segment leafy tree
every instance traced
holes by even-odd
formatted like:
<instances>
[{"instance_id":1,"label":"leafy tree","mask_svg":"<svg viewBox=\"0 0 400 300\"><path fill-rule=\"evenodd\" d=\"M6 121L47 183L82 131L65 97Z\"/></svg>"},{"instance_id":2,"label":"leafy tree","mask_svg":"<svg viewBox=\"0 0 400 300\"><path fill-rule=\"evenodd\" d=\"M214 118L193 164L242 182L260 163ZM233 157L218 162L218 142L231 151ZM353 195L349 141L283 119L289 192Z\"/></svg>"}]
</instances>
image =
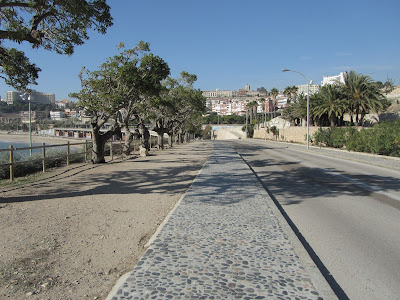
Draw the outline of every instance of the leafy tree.
<instances>
[{"instance_id":1,"label":"leafy tree","mask_svg":"<svg viewBox=\"0 0 400 300\"><path fill-rule=\"evenodd\" d=\"M266 89L263 87L259 87L261 88L257 88L257 92L261 93L266 94L268 93Z\"/></svg>"},{"instance_id":2,"label":"leafy tree","mask_svg":"<svg viewBox=\"0 0 400 300\"><path fill-rule=\"evenodd\" d=\"M170 137L169 142L172 147L172 134L176 136L179 143L186 139L189 131L201 125L201 117L205 110L205 98L200 90L194 89L193 85L197 79L196 75L183 71L179 79L174 81L172 78L170 89L170 99L173 109L173 113L170 117L169 128L168 133Z\"/></svg>"},{"instance_id":3,"label":"leafy tree","mask_svg":"<svg viewBox=\"0 0 400 300\"><path fill-rule=\"evenodd\" d=\"M124 55L121 68L122 77L120 81L121 97L124 97L124 107L120 111L120 116L119 121L122 128L125 132L125 136L124 153L130 154L130 145L133 138L133 133L129 125L132 120L134 120L139 130L141 141L140 151L141 155L148 155L149 147L149 139L150 135L146 123L153 115L155 108L158 104L156 100L159 94L163 90L162 81L169 75L170 71L167 63L161 58L150 53L149 44L141 42L133 49L123 51Z\"/></svg>"},{"instance_id":4,"label":"leafy tree","mask_svg":"<svg viewBox=\"0 0 400 300\"><path fill-rule=\"evenodd\" d=\"M106 4L106 0L1 0L0 5L0 75L6 83L18 90L25 90L27 85L36 83L40 69L35 64L31 64L23 52L13 48L9 49L3 45L3 41L8 40L18 43L27 42L31 44L33 48L42 48L62 54L69 55L73 54L75 46L83 44L88 38L88 29L93 28L99 32L104 34L112 24L112 18L110 14L110 7Z\"/></svg>"},{"instance_id":5,"label":"leafy tree","mask_svg":"<svg viewBox=\"0 0 400 300\"><path fill-rule=\"evenodd\" d=\"M122 126L127 135L126 138L129 142L132 137L129 127L129 123L134 117L142 131L142 144L146 148L146 138L148 131L144 124L150 108L150 104L149 99L156 94L161 87L160 83L169 73L168 65L160 58L149 53L149 44L140 41L137 46L131 49L124 49L123 43L118 46L119 54L109 58L105 63L103 63L98 71L90 72L85 70L80 75L82 87L81 91L70 95L79 99L78 105L85 107L91 118L91 122L93 134L93 142L92 163L99 163L104 162L104 147L107 140L114 134L118 134ZM111 122L111 128L106 131L100 131L106 122Z\"/></svg>"}]
</instances>

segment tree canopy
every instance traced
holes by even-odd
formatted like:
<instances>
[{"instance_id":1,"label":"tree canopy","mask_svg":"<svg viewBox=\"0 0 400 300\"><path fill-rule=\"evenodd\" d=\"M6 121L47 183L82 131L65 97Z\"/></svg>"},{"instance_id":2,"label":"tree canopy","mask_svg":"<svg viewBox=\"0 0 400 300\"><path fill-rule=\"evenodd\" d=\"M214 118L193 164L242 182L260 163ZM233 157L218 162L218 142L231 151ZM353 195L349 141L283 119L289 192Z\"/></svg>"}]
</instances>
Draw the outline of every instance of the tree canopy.
<instances>
[{"instance_id":1,"label":"tree canopy","mask_svg":"<svg viewBox=\"0 0 400 300\"><path fill-rule=\"evenodd\" d=\"M40 68L30 62L23 52L13 48L7 48L3 42L7 40L20 44L24 42L30 43L33 48L42 48L62 54L69 55L73 54L75 46L83 44L85 40L89 39L88 29L92 28L103 34L113 24L110 9L105 0L0 0L0 75L6 83L19 90L24 90L28 84L36 84Z\"/></svg>"}]
</instances>

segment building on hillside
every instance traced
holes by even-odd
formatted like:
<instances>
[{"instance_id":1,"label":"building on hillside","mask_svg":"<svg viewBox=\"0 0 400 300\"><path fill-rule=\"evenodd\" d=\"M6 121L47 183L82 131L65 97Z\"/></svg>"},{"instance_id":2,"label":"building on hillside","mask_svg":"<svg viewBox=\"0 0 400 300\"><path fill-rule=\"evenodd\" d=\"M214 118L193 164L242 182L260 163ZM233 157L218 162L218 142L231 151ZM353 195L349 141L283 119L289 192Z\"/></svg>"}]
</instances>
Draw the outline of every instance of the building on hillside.
<instances>
[{"instance_id":1,"label":"building on hillside","mask_svg":"<svg viewBox=\"0 0 400 300\"><path fill-rule=\"evenodd\" d=\"M256 101L260 103L258 109L261 113L262 109L261 102L257 101L268 96L264 93L257 91L252 91L249 84L247 84L244 89L239 89L238 91L226 90L204 91L202 93L206 98L206 106L209 111L218 113L220 115L229 115L233 114L244 115L246 112L246 106L249 102Z\"/></svg>"},{"instance_id":2,"label":"building on hillside","mask_svg":"<svg viewBox=\"0 0 400 300\"><path fill-rule=\"evenodd\" d=\"M297 89L298 87L297 94L297 95L301 95L302 94L307 95L308 91L308 85L296 85ZM311 95L318 92L320 87L319 85L309 85L310 95Z\"/></svg>"},{"instance_id":3,"label":"building on hillside","mask_svg":"<svg viewBox=\"0 0 400 300\"><path fill-rule=\"evenodd\" d=\"M49 117L47 113L43 111L31 111L31 121L33 122L37 122L35 121L46 119ZM21 111L20 114L20 116L22 123L29 123L29 111Z\"/></svg>"},{"instance_id":4,"label":"building on hillside","mask_svg":"<svg viewBox=\"0 0 400 300\"><path fill-rule=\"evenodd\" d=\"M55 104L57 108L61 108L63 109L68 108L72 108L74 103L74 102L68 99L63 99L59 101L55 101Z\"/></svg>"},{"instance_id":5,"label":"building on hillside","mask_svg":"<svg viewBox=\"0 0 400 300\"><path fill-rule=\"evenodd\" d=\"M21 95L23 95L19 92L11 91L7 91L6 96L6 101L8 105L12 105L15 101L20 100L22 100Z\"/></svg>"},{"instance_id":6,"label":"building on hillside","mask_svg":"<svg viewBox=\"0 0 400 300\"><path fill-rule=\"evenodd\" d=\"M338 75L334 76L324 76L322 81L321 86L323 86L327 84L332 84L343 83L343 84L345 83L345 79L344 79L346 74L347 74L346 72L342 72Z\"/></svg>"},{"instance_id":7,"label":"building on hillside","mask_svg":"<svg viewBox=\"0 0 400 300\"><path fill-rule=\"evenodd\" d=\"M12 123L16 121L18 122L20 118L19 114L14 113L10 113L4 114L6 113L0 113L0 122L4 124L7 124Z\"/></svg>"},{"instance_id":8,"label":"building on hillside","mask_svg":"<svg viewBox=\"0 0 400 300\"><path fill-rule=\"evenodd\" d=\"M49 94L38 92L34 90L32 90L30 96L31 96L30 100L32 103L47 104L55 104L56 100L56 95L54 94ZM12 104L16 101L19 100L23 100L22 98L23 92L7 91L7 104Z\"/></svg>"},{"instance_id":9,"label":"building on hillside","mask_svg":"<svg viewBox=\"0 0 400 300\"><path fill-rule=\"evenodd\" d=\"M233 91L229 90L221 90L217 89L214 91L203 91L202 94L207 98L227 97L232 97L233 95Z\"/></svg>"},{"instance_id":10,"label":"building on hillside","mask_svg":"<svg viewBox=\"0 0 400 300\"><path fill-rule=\"evenodd\" d=\"M62 111L50 111L50 119L52 120L59 121L63 119L64 115Z\"/></svg>"},{"instance_id":11,"label":"building on hillside","mask_svg":"<svg viewBox=\"0 0 400 300\"><path fill-rule=\"evenodd\" d=\"M276 105L277 109L281 109L286 107L287 106L289 102L288 103L288 99L287 97L282 95L278 95L276 101Z\"/></svg>"},{"instance_id":12,"label":"building on hillside","mask_svg":"<svg viewBox=\"0 0 400 300\"><path fill-rule=\"evenodd\" d=\"M31 93L31 102L41 104L55 104L55 94L44 93L35 91L36 90L32 90Z\"/></svg>"}]
</instances>

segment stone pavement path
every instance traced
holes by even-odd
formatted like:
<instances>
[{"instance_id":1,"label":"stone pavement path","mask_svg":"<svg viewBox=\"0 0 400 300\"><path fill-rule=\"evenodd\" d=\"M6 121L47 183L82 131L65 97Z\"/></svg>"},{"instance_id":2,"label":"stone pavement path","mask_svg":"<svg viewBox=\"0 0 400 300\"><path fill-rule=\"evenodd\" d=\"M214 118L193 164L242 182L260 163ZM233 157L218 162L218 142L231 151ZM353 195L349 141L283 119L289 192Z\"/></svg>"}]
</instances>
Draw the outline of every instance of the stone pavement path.
<instances>
[{"instance_id":1,"label":"stone pavement path","mask_svg":"<svg viewBox=\"0 0 400 300\"><path fill-rule=\"evenodd\" d=\"M273 214L251 171L235 151L221 142L215 142L212 154L191 187L132 272L125 281L108 299L287 299L321 299L310 278L277 219Z\"/></svg>"}]
</instances>

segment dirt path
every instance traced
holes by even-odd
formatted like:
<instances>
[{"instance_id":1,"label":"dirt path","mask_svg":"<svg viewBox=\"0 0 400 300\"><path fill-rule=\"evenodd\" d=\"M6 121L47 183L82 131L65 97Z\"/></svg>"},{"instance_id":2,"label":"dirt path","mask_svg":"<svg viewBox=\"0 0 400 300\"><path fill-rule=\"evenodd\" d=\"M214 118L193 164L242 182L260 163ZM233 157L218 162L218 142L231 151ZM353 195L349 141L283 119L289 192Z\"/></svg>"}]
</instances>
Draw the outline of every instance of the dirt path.
<instances>
[{"instance_id":1,"label":"dirt path","mask_svg":"<svg viewBox=\"0 0 400 300\"><path fill-rule=\"evenodd\" d=\"M198 141L169 150L156 151L149 157L137 158L101 165L82 165L59 169L34 183L28 184L22 187L2 188L0 199L0 299L104 299L114 284L116 279L133 268L136 262L144 251L144 246L166 215L189 186L206 160L212 148L211 142Z\"/></svg>"}]
</instances>

